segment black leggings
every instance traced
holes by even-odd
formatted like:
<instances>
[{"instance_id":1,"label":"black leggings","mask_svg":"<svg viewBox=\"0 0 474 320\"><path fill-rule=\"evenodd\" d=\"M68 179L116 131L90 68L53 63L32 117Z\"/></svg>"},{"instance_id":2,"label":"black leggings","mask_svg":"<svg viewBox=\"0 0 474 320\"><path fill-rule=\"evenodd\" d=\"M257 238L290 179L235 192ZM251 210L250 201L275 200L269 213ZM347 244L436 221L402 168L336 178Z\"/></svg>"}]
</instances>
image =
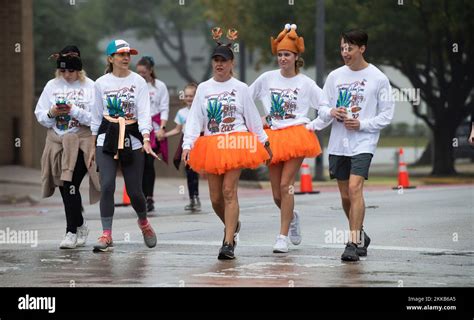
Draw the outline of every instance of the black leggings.
<instances>
[{"instance_id":1,"label":"black leggings","mask_svg":"<svg viewBox=\"0 0 474 320\"><path fill-rule=\"evenodd\" d=\"M114 199L116 176L119 161L115 160L113 155L103 153L103 147L96 147L96 159L99 170L101 189L100 211L103 230L112 230L112 224L114 212ZM122 167L122 171L124 178L127 191L131 201L132 206L140 219L146 218L146 203L142 188L142 182L144 163L144 153L140 150L132 150L133 162L129 165Z\"/></svg>"},{"instance_id":2,"label":"black leggings","mask_svg":"<svg viewBox=\"0 0 474 320\"><path fill-rule=\"evenodd\" d=\"M195 196L199 196L199 174L191 169L188 164L187 166L186 164L185 168L187 179L189 194L190 199L194 197Z\"/></svg>"},{"instance_id":3,"label":"black leggings","mask_svg":"<svg viewBox=\"0 0 474 320\"><path fill-rule=\"evenodd\" d=\"M142 186L145 197L153 197L153 195L156 173L155 175L154 161L154 157L150 155L145 153L144 168L143 175L143 179Z\"/></svg>"},{"instance_id":4,"label":"black leggings","mask_svg":"<svg viewBox=\"0 0 474 320\"><path fill-rule=\"evenodd\" d=\"M87 172L87 168L85 164L83 151L79 149L78 155L71 182L64 181L63 186L59 188L62 197L65 210L67 227L66 229L66 233L68 232L77 233L77 227L82 226L84 221L82 214L82 200L80 192L80 185L83 179Z\"/></svg>"}]
</instances>

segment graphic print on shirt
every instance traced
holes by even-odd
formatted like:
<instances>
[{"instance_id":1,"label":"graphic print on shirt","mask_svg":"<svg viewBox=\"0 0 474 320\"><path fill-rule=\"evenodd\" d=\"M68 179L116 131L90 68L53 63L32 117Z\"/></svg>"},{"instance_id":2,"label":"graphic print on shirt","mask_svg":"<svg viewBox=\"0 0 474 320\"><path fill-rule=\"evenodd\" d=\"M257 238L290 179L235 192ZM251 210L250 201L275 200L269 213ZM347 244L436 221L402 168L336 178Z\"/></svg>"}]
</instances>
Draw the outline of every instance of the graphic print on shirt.
<instances>
[{"instance_id":1,"label":"graphic print on shirt","mask_svg":"<svg viewBox=\"0 0 474 320\"><path fill-rule=\"evenodd\" d=\"M212 133L229 132L233 130L235 125L233 122L235 121L235 117L236 107L235 102L236 90L232 90L230 93L226 91L222 93L206 96L207 104L207 113L208 121L207 126L208 130Z\"/></svg>"},{"instance_id":2,"label":"graphic print on shirt","mask_svg":"<svg viewBox=\"0 0 474 320\"><path fill-rule=\"evenodd\" d=\"M352 115L352 119L357 119L361 110L360 104L364 101L364 92L367 81L365 78L361 81L357 81L347 84L343 84L337 85L338 93L338 98L336 104L336 108L343 107L347 109L349 116Z\"/></svg>"},{"instance_id":3,"label":"graphic print on shirt","mask_svg":"<svg viewBox=\"0 0 474 320\"><path fill-rule=\"evenodd\" d=\"M289 119L293 119L297 116L292 113L296 110L297 104L297 98L300 88L290 89L282 89L270 88L271 104L270 112L269 116L270 124L272 119L278 120Z\"/></svg>"},{"instance_id":4,"label":"graphic print on shirt","mask_svg":"<svg viewBox=\"0 0 474 320\"><path fill-rule=\"evenodd\" d=\"M153 106L155 102L155 92L153 90L149 90L150 106Z\"/></svg>"},{"instance_id":5,"label":"graphic print on shirt","mask_svg":"<svg viewBox=\"0 0 474 320\"><path fill-rule=\"evenodd\" d=\"M55 98L55 104L73 104L82 109L85 109L84 90L82 89L77 90L73 89L66 92L63 91L54 93L53 94ZM67 131L65 130L71 129L75 127L79 127L80 125L79 121L69 115L61 115L55 117L56 123L56 128L62 131Z\"/></svg>"},{"instance_id":6,"label":"graphic print on shirt","mask_svg":"<svg viewBox=\"0 0 474 320\"><path fill-rule=\"evenodd\" d=\"M110 116L115 117L124 117L126 120L135 119L136 110L135 99L135 85L130 86L132 87L127 87L116 90L105 91L104 96L107 107L108 112Z\"/></svg>"}]
</instances>

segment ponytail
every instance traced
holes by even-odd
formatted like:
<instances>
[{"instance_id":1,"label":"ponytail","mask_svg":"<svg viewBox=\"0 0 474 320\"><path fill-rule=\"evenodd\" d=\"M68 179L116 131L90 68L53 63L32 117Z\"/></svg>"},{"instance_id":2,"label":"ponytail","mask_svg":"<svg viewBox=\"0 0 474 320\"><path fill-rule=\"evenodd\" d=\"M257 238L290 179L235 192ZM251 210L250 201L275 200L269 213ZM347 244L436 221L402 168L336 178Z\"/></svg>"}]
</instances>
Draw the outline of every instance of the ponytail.
<instances>
[{"instance_id":1,"label":"ponytail","mask_svg":"<svg viewBox=\"0 0 474 320\"><path fill-rule=\"evenodd\" d=\"M295 70L296 74L299 74L300 72L300 68L304 67L304 59L300 56L298 56L298 58L295 62Z\"/></svg>"},{"instance_id":2,"label":"ponytail","mask_svg":"<svg viewBox=\"0 0 474 320\"><path fill-rule=\"evenodd\" d=\"M113 64L109 61L107 59L107 64L104 74L112 73L113 71Z\"/></svg>"}]
</instances>

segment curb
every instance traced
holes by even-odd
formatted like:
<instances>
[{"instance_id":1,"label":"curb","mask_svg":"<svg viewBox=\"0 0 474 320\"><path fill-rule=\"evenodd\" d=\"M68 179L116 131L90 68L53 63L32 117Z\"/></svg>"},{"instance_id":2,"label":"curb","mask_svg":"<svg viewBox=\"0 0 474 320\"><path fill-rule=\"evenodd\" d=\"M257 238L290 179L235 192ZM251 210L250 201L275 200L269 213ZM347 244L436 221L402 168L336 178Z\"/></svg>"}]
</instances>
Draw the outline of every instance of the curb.
<instances>
[{"instance_id":1,"label":"curb","mask_svg":"<svg viewBox=\"0 0 474 320\"><path fill-rule=\"evenodd\" d=\"M40 186L43 184L40 182L25 181L15 180L8 180L0 179L0 184L14 184L18 185L35 186Z\"/></svg>"}]
</instances>

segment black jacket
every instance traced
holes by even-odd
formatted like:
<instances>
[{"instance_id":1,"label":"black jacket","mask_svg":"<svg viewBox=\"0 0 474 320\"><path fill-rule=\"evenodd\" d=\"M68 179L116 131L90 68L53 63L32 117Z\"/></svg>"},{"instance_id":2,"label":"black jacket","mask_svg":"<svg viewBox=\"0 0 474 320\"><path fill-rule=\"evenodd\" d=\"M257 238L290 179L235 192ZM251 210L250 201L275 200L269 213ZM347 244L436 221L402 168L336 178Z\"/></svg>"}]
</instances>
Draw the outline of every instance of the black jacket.
<instances>
[{"instance_id":1,"label":"black jacket","mask_svg":"<svg viewBox=\"0 0 474 320\"><path fill-rule=\"evenodd\" d=\"M105 137L103 147L103 153L109 154L113 156L117 153L118 147L119 127L118 123L110 122L104 117L98 131L98 135L105 133ZM132 154L132 144L130 134L136 138L143 144L143 137L139 131L138 127L138 123L133 123L125 126L125 138L124 149L119 150L119 160L122 166L130 165L133 161Z\"/></svg>"}]
</instances>

